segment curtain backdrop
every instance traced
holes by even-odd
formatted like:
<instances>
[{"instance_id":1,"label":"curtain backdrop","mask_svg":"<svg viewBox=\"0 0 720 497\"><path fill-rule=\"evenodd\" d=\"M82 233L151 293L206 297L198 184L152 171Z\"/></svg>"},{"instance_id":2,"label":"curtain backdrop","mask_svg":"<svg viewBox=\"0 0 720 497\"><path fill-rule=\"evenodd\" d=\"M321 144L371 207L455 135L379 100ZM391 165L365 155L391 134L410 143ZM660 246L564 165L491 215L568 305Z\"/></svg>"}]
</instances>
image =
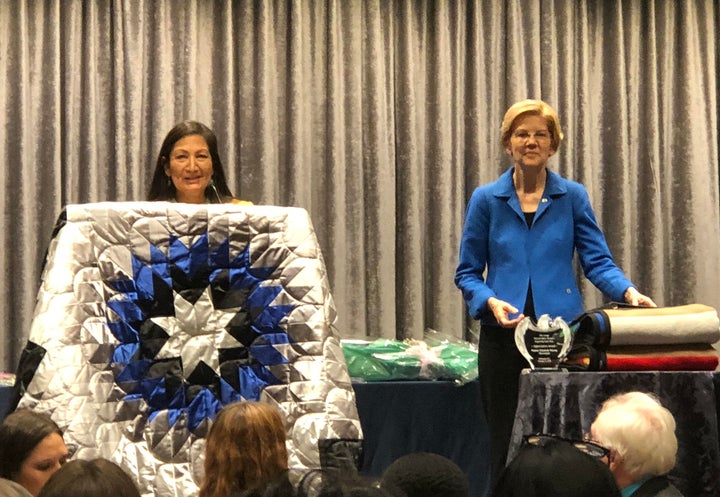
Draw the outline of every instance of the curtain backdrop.
<instances>
[{"instance_id":1,"label":"curtain backdrop","mask_svg":"<svg viewBox=\"0 0 720 497\"><path fill-rule=\"evenodd\" d=\"M453 279L466 203L474 187L493 180L511 164L499 142L499 127L505 109L517 99L543 98L558 110L567 137L550 168L585 184L616 260L640 289L665 306L699 301L720 308L720 217L718 151L720 7L716 1L546 0L465 1L357 0L289 1L141 0L1 0L0 5L0 189L4 193L0 229L0 267L5 278L0 297L0 369L13 370L29 331L43 259L55 220L66 203L144 200L160 142L174 123L187 118L203 121L216 131L231 187L236 196L261 204L299 206L309 210L322 246L339 315L338 330L343 337L421 337L426 327L460 338L472 327ZM603 303L602 296L588 283L582 285L587 308Z\"/></svg>"}]
</instances>

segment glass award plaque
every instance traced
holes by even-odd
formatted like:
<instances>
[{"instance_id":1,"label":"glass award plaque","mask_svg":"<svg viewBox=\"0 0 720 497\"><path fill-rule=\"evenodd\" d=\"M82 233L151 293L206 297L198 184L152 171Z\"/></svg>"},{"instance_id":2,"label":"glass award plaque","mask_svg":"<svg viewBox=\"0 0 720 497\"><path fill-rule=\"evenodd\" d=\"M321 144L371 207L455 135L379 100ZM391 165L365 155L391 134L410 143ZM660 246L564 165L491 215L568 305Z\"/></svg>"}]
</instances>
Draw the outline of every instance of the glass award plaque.
<instances>
[{"instance_id":1,"label":"glass award plaque","mask_svg":"<svg viewBox=\"0 0 720 497\"><path fill-rule=\"evenodd\" d=\"M560 363L570 350L572 337L569 327L562 318L558 317L552 320L546 315L542 315L536 323L529 317L524 318L517 326L515 330L515 340L517 348L529 364L532 370L558 370Z\"/></svg>"}]
</instances>

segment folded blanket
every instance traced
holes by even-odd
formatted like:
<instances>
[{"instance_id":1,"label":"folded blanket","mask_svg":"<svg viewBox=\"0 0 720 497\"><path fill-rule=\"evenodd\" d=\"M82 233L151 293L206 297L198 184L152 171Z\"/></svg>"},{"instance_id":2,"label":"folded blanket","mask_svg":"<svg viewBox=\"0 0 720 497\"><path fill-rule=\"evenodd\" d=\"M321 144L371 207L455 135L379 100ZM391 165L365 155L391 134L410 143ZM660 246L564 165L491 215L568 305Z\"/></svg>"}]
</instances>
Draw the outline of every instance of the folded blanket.
<instances>
[{"instance_id":1,"label":"folded blanket","mask_svg":"<svg viewBox=\"0 0 720 497\"><path fill-rule=\"evenodd\" d=\"M640 346L612 346L603 351L589 346L583 345L573 349L562 365L571 370L594 371L714 371L718 366L719 362L718 351L709 344L695 344Z\"/></svg>"},{"instance_id":2,"label":"folded blanket","mask_svg":"<svg viewBox=\"0 0 720 497\"><path fill-rule=\"evenodd\" d=\"M594 309L583 314L571 323L575 345L589 345L595 347L604 348L610 345L649 345L702 343L712 344L720 340L720 320L714 308L701 304L691 304L671 307L645 308L632 307L615 304L610 308Z\"/></svg>"}]
</instances>

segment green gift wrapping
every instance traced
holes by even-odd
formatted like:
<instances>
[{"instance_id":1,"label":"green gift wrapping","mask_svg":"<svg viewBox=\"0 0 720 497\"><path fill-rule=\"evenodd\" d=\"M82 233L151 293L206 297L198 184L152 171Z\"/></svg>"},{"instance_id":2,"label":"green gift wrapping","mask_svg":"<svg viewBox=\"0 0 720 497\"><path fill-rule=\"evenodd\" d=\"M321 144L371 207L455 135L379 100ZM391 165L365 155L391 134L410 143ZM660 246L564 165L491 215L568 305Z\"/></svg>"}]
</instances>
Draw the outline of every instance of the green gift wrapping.
<instances>
[{"instance_id":1,"label":"green gift wrapping","mask_svg":"<svg viewBox=\"0 0 720 497\"><path fill-rule=\"evenodd\" d=\"M451 380L462 384L477 378L477 351L467 342L455 343L445 340L429 340L436 345L431 346L425 341L412 340L402 341L386 339L378 339L371 342L343 341L342 346L349 373L353 379L370 382L398 380Z\"/></svg>"}]
</instances>

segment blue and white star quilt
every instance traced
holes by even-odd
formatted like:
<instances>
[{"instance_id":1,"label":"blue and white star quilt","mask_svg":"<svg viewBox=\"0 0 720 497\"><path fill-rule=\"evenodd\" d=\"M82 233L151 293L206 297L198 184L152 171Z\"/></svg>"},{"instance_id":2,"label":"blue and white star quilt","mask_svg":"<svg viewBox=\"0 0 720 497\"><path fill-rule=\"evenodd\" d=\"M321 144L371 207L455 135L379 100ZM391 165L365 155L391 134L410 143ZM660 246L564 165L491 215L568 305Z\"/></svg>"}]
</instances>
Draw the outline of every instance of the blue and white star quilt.
<instances>
[{"instance_id":1,"label":"blue and white star quilt","mask_svg":"<svg viewBox=\"0 0 720 497\"><path fill-rule=\"evenodd\" d=\"M75 458L105 457L118 462L134 474L143 496L194 496L202 479L205 436L216 413L227 403L250 400L274 403L286 419L290 468L320 468L322 445L333 440L360 441L362 435L353 392L334 324L336 316L323 258L307 212L303 209L261 206L193 205L159 202L103 203L68 206L50 244L20 379L24 390L19 406L48 412L64 431L66 443L77 448Z\"/></svg>"}]
</instances>

